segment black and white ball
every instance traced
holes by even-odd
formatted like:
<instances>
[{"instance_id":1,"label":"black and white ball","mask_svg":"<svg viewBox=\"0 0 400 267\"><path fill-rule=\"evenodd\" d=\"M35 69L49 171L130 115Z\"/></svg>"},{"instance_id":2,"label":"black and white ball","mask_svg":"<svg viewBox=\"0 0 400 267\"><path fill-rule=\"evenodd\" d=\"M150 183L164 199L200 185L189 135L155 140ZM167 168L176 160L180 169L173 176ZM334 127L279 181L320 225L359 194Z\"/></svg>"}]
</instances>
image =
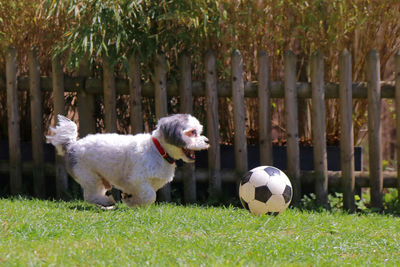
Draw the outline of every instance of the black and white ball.
<instances>
[{"instance_id":1,"label":"black and white ball","mask_svg":"<svg viewBox=\"0 0 400 267\"><path fill-rule=\"evenodd\" d=\"M247 172L242 179L239 188L239 195L242 205L253 214L259 216L265 214L277 215L283 212L290 204L292 197L292 186L288 177L280 170L274 167L268 166L259 166Z\"/></svg>"}]
</instances>

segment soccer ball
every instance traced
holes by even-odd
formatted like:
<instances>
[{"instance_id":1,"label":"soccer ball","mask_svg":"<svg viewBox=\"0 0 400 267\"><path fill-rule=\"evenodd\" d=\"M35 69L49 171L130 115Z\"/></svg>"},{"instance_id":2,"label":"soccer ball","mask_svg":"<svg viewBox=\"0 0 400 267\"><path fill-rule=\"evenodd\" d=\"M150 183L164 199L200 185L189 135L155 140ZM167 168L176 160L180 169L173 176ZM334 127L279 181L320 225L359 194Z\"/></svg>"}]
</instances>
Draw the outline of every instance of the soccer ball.
<instances>
[{"instance_id":1,"label":"soccer ball","mask_svg":"<svg viewBox=\"0 0 400 267\"><path fill-rule=\"evenodd\" d=\"M289 179L282 171L274 167L268 166L261 166L248 171L243 177L239 186L239 195L242 205L253 214L259 216L264 214L277 215L283 212L290 204L292 197L292 187Z\"/></svg>"}]
</instances>

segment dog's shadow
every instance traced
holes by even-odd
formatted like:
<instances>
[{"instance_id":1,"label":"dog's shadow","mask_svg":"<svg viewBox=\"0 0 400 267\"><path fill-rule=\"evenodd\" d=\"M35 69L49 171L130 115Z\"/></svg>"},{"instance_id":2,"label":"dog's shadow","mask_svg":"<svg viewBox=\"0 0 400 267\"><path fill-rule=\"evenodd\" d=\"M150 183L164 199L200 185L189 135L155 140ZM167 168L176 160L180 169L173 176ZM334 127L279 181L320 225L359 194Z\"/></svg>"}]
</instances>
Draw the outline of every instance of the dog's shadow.
<instances>
[{"instance_id":1,"label":"dog's shadow","mask_svg":"<svg viewBox=\"0 0 400 267\"><path fill-rule=\"evenodd\" d=\"M82 203L72 202L71 202L67 204L67 208L71 210L81 211L96 212L98 213L105 212L124 211L130 208L117 202L115 206L110 207L106 207L98 206L96 205L83 202Z\"/></svg>"}]
</instances>

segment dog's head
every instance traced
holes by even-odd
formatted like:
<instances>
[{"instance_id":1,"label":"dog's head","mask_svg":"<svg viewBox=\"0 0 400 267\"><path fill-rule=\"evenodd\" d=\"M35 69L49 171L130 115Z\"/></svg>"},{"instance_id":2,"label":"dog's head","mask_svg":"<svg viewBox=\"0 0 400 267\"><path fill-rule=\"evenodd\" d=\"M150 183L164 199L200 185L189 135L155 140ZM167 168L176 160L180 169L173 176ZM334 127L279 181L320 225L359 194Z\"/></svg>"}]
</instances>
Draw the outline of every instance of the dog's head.
<instances>
[{"instance_id":1,"label":"dog's head","mask_svg":"<svg viewBox=\"0 0 400 267\"><path fill-rule=\"evenodd\" d=\"M209 146L207 137L201 135L203 127L196 118L188 114L176 114L170 116L161 118L158 122L156 128L153 132L152 135L158 139L166 152L173 158L177 160L181 159L187 163L191 163L195 161L195 155L194 151L208 149Z\"/></svg>"}]
</instances>

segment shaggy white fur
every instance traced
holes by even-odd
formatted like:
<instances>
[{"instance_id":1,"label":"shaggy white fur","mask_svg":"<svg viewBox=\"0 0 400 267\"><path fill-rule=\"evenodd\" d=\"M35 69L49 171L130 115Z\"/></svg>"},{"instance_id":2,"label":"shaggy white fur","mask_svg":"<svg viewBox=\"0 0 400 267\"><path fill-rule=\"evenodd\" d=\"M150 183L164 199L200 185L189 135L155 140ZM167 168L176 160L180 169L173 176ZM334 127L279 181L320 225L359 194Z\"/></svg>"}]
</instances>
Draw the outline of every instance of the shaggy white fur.
<instances>
[{"instance_id":1,"label":"shaggy white fur","mask_svg":"<svg viewBox=\"0 0 400 267\"><path fill-rule=\"evenodd\" d=\"M47 141L55 146L58 153L65 156L67 169L71 176L83 187L84 199L88 202L104 207L109 207L115 205L115 200L105 193L113 187L122 190L122 201L130 207L148 205L154 203L156 199L156 191L167 183L172 181L176 166L175 162L169 162L162 156L153 139L158 140L163 150L174 160L181 159L186 162L195 162L194 151L209 148L207 137L201 135L203 127L197 119L187 114L177 114L162 118L158 122L155 130L150 134L125 135L113 134L99 134L89 135L77 141L77 125L62 115L58 115L58 126L49 129L55 135L47 136Z\"/></svg>"}]
</instances>

